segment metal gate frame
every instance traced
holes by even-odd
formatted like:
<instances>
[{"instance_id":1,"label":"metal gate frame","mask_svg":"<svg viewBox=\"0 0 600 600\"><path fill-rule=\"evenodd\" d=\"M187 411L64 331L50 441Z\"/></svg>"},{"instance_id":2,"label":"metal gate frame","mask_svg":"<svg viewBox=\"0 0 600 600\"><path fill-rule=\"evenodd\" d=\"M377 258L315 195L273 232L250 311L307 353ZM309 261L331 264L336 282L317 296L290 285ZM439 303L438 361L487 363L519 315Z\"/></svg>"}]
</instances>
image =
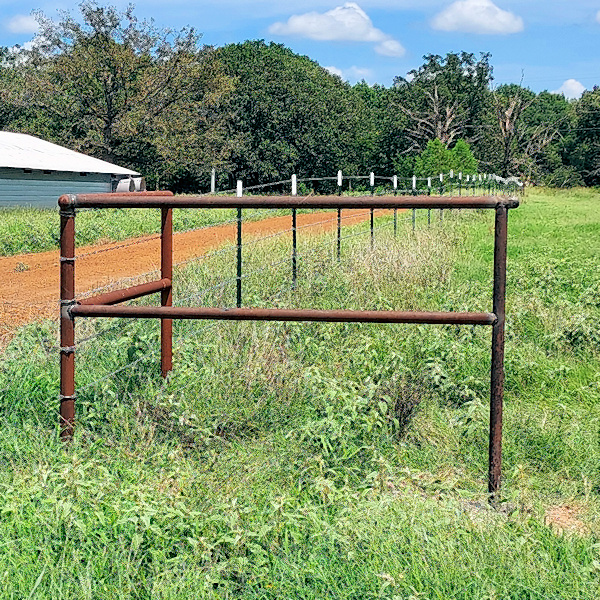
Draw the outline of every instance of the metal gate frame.
<instances>
[{"instance_id":1,"label":"metal gate frame","mask_svg":"<svg viewBox=\"0 0 600 600\"><path fill-rule=\"evenodd\" d=\"M501 479L503 394L504 382L505 308L508 210L519 206L518 199L498 196L462 197L427 196L376 196L354 197L328 196L300 198L293 196L247 197L201 196L197 197L175 197L169 192L64 195L59 198L60 220L60 415L61 438L69 439L73 436L75 421L75 317L157 318L161 320L161 372L164 378L172 368L172 319L348 322L373 323L406 323L492 326L488 490L493 495L499 491ZM342 209L371 209L371 227L374 209L493 209L495 214L493 281L493 308L491 313L288 309L241 308L241 275L242 209L292 209L294 250L292 257L294 280L296 276L296 209L338 209L338 252ZM161 279L80 300L75 300L75 217L77 208L149 208L161 210ZM173 241L172 212L174 208L237 208L237 307L232 309L207 307L172 307ZM121 302L161 292L161 306L118 306Z\"/></svg>"}]
</instances>

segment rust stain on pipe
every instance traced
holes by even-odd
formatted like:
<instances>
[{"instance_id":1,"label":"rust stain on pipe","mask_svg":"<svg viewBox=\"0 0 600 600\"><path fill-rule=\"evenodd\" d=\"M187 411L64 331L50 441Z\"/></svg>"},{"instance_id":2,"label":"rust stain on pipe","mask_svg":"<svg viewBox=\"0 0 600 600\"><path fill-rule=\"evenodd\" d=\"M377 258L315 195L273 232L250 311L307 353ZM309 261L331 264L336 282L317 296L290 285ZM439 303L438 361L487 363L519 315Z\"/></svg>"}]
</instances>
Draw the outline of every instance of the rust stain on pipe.
<instances>
[{"instance_id":1,"label":"rust stain on pipe","mask_svg":"<svg viewBox=\"0 0 600 600\"><path fill-rule=\"evenodd\" d=\"M60 238L60 372L60 435L63 440L68 440L73 436L75 413L75 326L74 321L68 311L74 302L75 294L75 211L61 211L60 218L61 225Z\"/></svg>"},{"instance_id":2,"label":"rust stain on pipe","mask_svg":"<svg viewBox=\"0 0 600 600\"><path fill-rule=\"evenodd\" d=\"M59 207L63 209L69 207L73 207L77 205L78 198L95 198L102 199L111 198L112 196L125 199L130 198L137 198L142 199L146 198L169 197L173 197L173 193L169 191L146 191L144 192L127 192L116 194L112 193L96 194L83 194L77 195L67 194L59 197L58 202Z\"/></svg>"},{"instance_id":3,"label":"rust stain on pipe","mask_svg":"<svg viewBox=\"0 0 600 600\"><path fill-rule=\"evenodd\" d=\"M388 311L334 310L242 308L229 309L206 307L87 306L72 307L71 312L72 316L85 317L117 317L185 319L226 320L298 321L377 323L410 323L472 325L493 325L497 317L490 313L481 313Z\"/></svg>"},{"instance_id":4,"label":"rust stain on pipe","mask_svg":"<svg viewBox=\"0 0 600 600\"><path fill-rule=\"evenodd\" d=\"M147 295L165 290L172 285L171 279L164 279L155 281L98 295L83 299L76 302L80 305L112 305L142 297Z\"/></svg>"},{"instance_id":5,"label":"rust stain on pipe","mask_svg":"<svg viewBox=\"0 0 600 600\"><path fill-rule=\"evenodd\" d=\"M161 208L161 277L164 279L172 280L173 266L173 212L172 208ZM163 319L161 322L161 373L163 377L167 377L167 375L172 369L172 348L173 324L171 319ZM168 286L161 291L161 307L172 307L172 285Z\"/></svg>"},{"instance_id":6,"label":"rust stain on pipe","mask_svg":"<svg viewBox=\"0 0 600 600\"><path fill-rule=\"evenodd\" d=\"M495 216L494 276L493 301L493 311L497 318L493 325L492 336L492 350L491 373L489 448L489 462L488 489L492 499L499 490L501 483L502 441L502 427L504 380L505 311L507 247L507 230L508 212L505 207L498 207Z\"/></svg>"},{"instance_id":7,"label":"rust stain on pipe","mask_svg":"<svg viewBox=\"0 0 600 600\"><path fill-rule=\"evenodd\" d=\"M362 208L385 209L449 209L453 208L472 209L494 209L498 206L504 206L515 209L519 204L518 198L494 197L399 196L379 196L351 197L327 196L300 198L294 196L244 197L205 196L193 197L174 197L157 193L153 196L142 196L138 193L125 194L82 194L75 197L74 206L78 208L202 208L305 209L351 209Z\"/></svg>"}]
</instances>

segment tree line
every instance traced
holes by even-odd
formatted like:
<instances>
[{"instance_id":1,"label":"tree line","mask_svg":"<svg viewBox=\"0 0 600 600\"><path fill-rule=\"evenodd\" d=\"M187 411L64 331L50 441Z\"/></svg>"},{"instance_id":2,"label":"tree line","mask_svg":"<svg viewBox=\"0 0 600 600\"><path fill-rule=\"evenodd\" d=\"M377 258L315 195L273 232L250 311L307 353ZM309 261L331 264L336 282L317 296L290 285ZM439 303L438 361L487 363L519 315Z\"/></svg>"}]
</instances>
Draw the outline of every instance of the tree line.
<instances>
[{"instance_id":1,"label":"tree line","mask_svg":"<svg viewBox=\"0 0 600 600\"><path fill-rule=\"evenodd\" d=\"M29 133L144 173L150 185L181 191L196 191L207 187L211 169L217 169L220 187L230 187L237 178L249 185L288 178L292 172L302 177L332 176L339 169L350 175L371 172L408 176L452 168L519 177L530 183L558 186L600 185L600 87L584 93L580 99L572 101L552 92L537 93L516 84L494 86L491 56L463 52L424 56L424 63L405 77L396 77L391 86L347 83L312 60L280 44L250 41L215 48L201 44L201 36L192 28L173 31L157 27L153 21L139 21L132 6L123 11L87 1L80 4L77 18L66 12L57 22L38 12L39 31L31 47L1 49L0 126L5 130Z\"/></svg>"}]
</instances>

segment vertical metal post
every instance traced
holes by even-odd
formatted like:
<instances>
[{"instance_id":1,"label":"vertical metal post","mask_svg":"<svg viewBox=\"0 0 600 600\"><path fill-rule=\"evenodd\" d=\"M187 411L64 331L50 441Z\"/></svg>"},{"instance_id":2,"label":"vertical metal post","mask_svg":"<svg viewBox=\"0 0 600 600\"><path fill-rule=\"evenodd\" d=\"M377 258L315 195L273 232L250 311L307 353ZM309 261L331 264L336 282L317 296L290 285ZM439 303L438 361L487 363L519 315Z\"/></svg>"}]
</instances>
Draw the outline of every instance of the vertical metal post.
<instances>
[{"instance_id":1,"label":"vertical metal post","mask_svg":"<svg viewBox=\"0 0 600 600\"><path fill-rule=\"evenodd\" d=\"M443 186L444 178L443 173L440 173L439 178L440 182L439 189L439 195L443 197L444 191L444 184ZM443 222L443 209L440 209L440 222Z\"/></svg>"},{"instance_id":2,"label":"vertical metal post","mask_svg":"<svg viewBox=\"0 0 600 600\"><path fill-rule=\"evenodd\" d=\"M172 280L173 272L173 241L172 208L161 208L161 278L166 278ZM173 323L172 319L161 319L161 374L164 379L172 369L172 349ZM172 306L172 284L167 288L161 291L161 306Z\"/></svg>"},{"instance_id":3,"label":"vertical metal post","mask_svg":"<svg viewBox=\"0 0 600 600\"><path fill-rule=\"evenodd\" d=\"M292 209L292 272L292 285L294 289L297 287L297 209ZM240 298L240 306L241 304L241 296Z\"/></svg>"},{"instance_id":4,"label":"vertical metal post","mask_svg":"<svg viewBox=\"0 0 600 600\"><path fill-rule=\"evenodd\" d=\"M242 209L238 207L237 212L237 256L236 279L236 305L239 309L242 304ZM243 180L237 180L236 195L238 197L242 197L243 193Z\"/></svg>"},{"instance_id":5,"label":"vertical metal post","mask_svg":"<svg viewBox=\"0 0 600 600\"><path fill-rule=\"evenodd\" d=\"M237 261L236 284L236 305L239 309L242 305L242 209L238 207L237 212Z\"/></svg>"},{"instance_id":6,"label":"vertical metal post","mask_svg":"<svg viewBox=\"0 0 600 600\"><path fill-rule=\"evenodd\" d=\"M72 438L74 429L75 409L75 324L74 319L69 313L69 309L75 302L75 211L73 206L60 209L60 372L60 438L67 441ZM70 197L72 203L75 197Z\"/></svg>"},{"instance_id":7,"label":"vertical metal post","mask_svg":"<svg viewBox=\"0 0 600 600\"><path fill-rule=\"evenodd\" d=\"M394 237L397 237L397 209L394 209L394 219L393 223L394 231ZM393 182L394 196L397 196L398 180L398 179L397 175L393 175Z\"/></svg>"},{"instance_id":8,"label":"vertical metal post","mask_svg":"<svg viewBox=\"0 0 600 600\"><path fill-rule=\"evenodd\" d=\"M417 195L417 185L416 176L413 175L412 180L412 195L415 196ZM412 209L412 230L415 231L416 225L416 209Z\"/></svg>"},{"instance_id":9,"label":"vertical metal post","mask_svg":"<svg viewBox=\"0 0 600 600\"><path fill-rule=\"evenodd\" d=\"M337 258L339 262L341 259L341 208L338 208L337 211Z\"/></svg>"},{"instance_id":10,"label":"vertical metal post","mask_svg":"<svg viewBox=\"0 0 600 600\"><path fill-rule=\"evenodd\" d=\"M337 208L337 257L338 263L341 259L341 208ZM339 170L337 175L338 197L342 195L343 178L343 174L341 170Z\"/></svg>"},{"instance_id":11,"label":"vertical metal post","mask_svg":"<svg viewBox=\"0 0 600 600\"><path fill-rule=\"evenodd\" d=\"M211 187L210 189L212 195L216 192L216 172L215 168L212 168L211 173Z\"/></svg>"},{"instance_id":12,"label":"vertical metal post","mask_svg":"<svg viewBox=\"0 0 600 600\"><path fill-rule=\"evenodd\" d=\"M294 290L297 286L297 209L293 208L292 211L292 286ZM291 196L297 196L297 175L292 173L291 180Z\"/></svg>"},{"instance_id":13,"label":"vertical metal post","mask_svg":"<svg viewBox=\"0 0 600 600\"><path fill-rule=\"evenodd\" d=\"M491 389L490 404L489 459L489 476L488 489L492 497L499 491L501 483L502 445L502 424L504 377L504 345L507 244L507 228L508 212L506 206L498 206L496 209L495 224L494 271L493 306L493 312L496 316L496 321L493 326L492 335Z\"/></svg>"},{"instance_id":14,"label":"vertical metal post","mask_svg":"<svg viewBox=\"0 0 600 600\"><path fill-rule=\"evenodd\" d=\"M372 207L370 210L370 226L371 244L371 248L375 247L374 246L374 210ZM371 195L372 197L374 194L374 189L375 181L374 174L375 173L371 172L369 177L371 178L369 179Z\"/></svg>"}]
</instances>

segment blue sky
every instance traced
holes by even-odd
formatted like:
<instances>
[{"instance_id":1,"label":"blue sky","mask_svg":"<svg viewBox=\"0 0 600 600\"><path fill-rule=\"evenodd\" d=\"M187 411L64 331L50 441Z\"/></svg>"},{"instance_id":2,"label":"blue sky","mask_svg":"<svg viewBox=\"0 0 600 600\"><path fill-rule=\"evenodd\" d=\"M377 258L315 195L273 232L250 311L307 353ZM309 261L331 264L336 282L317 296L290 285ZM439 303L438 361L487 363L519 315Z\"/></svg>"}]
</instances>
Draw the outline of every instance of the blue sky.
<instances>
[{"instance_id":1,"label":"blue sky","mask_svg":"<svg viewBox=\"0 0 600 600\"><path fill-rule=\"evenodd\" d=\"M519 0L359 0L355 2L303 0L287 3L276 0L171 0L167 2L153 0L136 2L136 14L143 18L153 17L158 25L175 28L191 25L203 34L203 43L217 46L252 39L272 40L286 45L296 52L306 55L352 82L362 79L390 86L395 75L403 75L422 64L422 55L430 53L445 55L449 51L491 52L495 83L520 82L534 90L564 91L566 96L574 97L600 83L600 0ZM31 10L40 9L50 17L57 16L57 9L75 10L78 3L67 0L52 3L0 0L0 27L3 45L23 44L32 39L35 24L30 16ZM129 2L115 1L110 3L122 8Z\"/></svg>"}]
</instances>

